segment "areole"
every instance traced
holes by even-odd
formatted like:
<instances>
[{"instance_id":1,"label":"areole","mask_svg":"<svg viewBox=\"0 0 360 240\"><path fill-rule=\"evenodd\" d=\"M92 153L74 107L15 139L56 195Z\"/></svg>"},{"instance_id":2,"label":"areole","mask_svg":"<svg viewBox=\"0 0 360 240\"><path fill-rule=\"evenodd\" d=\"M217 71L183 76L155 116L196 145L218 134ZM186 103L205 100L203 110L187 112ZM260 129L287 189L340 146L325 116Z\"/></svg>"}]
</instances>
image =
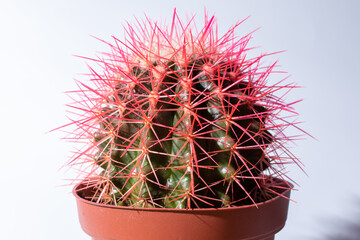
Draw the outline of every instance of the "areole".
<instances>
[{"instance_id":1,"label":"areole","mask_svg":"<svg viewBox=\"0 0 360 240\"><path fill-rule=\"evenodd\" d=\"M76 197L80 222L82 229L95 240L134 240L138 239L145 240L234 240L244 239L249 240L269 240L274 239L275 234L281 230L285 224L288 208L290 193L290 189L285 190L278 196L270 200L254 205L242 206L229 208L185 209L147 208L124 207L111 205L99 204L84 199L84 196L92 190L86 187L86 181L74 186L73 193Z\"/></svg>"}]
</instances>

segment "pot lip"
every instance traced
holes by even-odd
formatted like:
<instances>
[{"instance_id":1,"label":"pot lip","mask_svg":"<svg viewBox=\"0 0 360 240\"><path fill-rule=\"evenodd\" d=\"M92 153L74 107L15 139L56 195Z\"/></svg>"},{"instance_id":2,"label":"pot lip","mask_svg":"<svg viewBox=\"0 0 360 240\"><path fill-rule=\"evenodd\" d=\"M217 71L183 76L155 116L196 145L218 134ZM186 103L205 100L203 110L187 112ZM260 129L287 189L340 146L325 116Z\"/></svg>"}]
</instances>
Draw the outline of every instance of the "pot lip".
<instances>
[{"instance_id":1,"label":"pot lip","mask_svg":"<svg viewBox=\"0 0 360 240\"><path fill-rule=\"evenodd\" d=\"M284 189L279 195L273 198L266 201L255 204L239 206L222 208L200 208L186 209L164 208L146 208L126 206L108 205L106 204L96 203L85 199L78 194L79 193L78 188L83 184L89 182L89 178L84 180L74 186L72 192L76 199L81 202L85 204L92 205L97 207L117 209L128 210L144 211L167 212L174 212L183 213L196 212L200 213L202 212L225 211L229 211L238 209L253 208L257 208L264 205L277 201L283 198L287 200L291 200L285 196L294 188L294 184L291 183L282 179L276 178L289 185L289 189Z\"/></svg>"}]
</instances>

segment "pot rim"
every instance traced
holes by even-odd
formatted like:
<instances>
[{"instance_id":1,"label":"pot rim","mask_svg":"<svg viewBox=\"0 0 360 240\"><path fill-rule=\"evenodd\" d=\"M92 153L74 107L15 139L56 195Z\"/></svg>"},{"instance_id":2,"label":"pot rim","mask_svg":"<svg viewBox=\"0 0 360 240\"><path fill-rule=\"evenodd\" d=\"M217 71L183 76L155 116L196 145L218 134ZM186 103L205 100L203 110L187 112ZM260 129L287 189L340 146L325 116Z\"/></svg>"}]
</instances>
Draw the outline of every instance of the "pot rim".
<instances>
[{"instance_id":1,"label":"pot rim","mask_svg":"<svg viewBox=\"0 0 360 240\"><path fill-rule=\"evenodd\" d=\"M80 190L79 189L80 186L89 182L89 179L86 179L75 185L72 191L73 195L75 196L77 200L87 204L99 207L108 208L127 210L145 211L166 212L175 212L182 213L197 212L201 213L217 211L230 211L238 209L251 208L258 208L263 205L276 201L280 198L285 198L286 193L293 190L294 185L291 183L282 179L276 178L276 179L280 180L290 187L288 189L284 189L275 197L266 201L254 204L239 206L219 208L199 208L187 209L165 208L145 208L128 206L108 205L109 204L96 203L85 199L79 195ZM292 199L287 199L290 200Z\"/></svg>"}]
</instances>

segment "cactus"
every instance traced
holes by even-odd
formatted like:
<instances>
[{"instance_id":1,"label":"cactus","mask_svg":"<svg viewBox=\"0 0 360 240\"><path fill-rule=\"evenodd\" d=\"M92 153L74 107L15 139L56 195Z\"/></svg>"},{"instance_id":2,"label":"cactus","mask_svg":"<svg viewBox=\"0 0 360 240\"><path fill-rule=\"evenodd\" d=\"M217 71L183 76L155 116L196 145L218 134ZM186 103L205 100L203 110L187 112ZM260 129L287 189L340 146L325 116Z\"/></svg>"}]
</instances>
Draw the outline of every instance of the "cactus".
<instances>
[{"instance_id":1,"label":"cactus","mask_svg":"<svg viewBox=\"0 0 360 240\"><path fill-rule=\"evenodd\" d=\"M284 165L290 162L301 164L286 147L286 142L293 139L284 135L284 128L297 125L288 119L296 114L290 104L284 102L283 97L290 90L295 88L295 84L283 84L283 80L273 84L268 84L268 77L277 63L264 67L261 61L266 54L253 58L247 58L247 44L252 34L240 38L234 34L241 21L219 38L215 17L205 17L205 26L198 31L193 19L183 22L174 11L171 27L163 26L146 18L143 22L138 21L136 27L130 24L124 28L126 35L123 41L113 36L115 43L107 43L111 49L111 53L103 53L96 61L102 68L101 72L91 69L91 84L78 83L80 90L75 92L79 98L71 106L80 117L70 123L77 126L71 138L78 142L88 140L85 149L79 150L71 160L70 165L80 165L93 192L89 199L99 203L136 207L195 208L229 207L257 203L281 194L279 189L292 187L286 181ZM285 118L279 115L285 112Z\"/></svg>"}]
</instances>

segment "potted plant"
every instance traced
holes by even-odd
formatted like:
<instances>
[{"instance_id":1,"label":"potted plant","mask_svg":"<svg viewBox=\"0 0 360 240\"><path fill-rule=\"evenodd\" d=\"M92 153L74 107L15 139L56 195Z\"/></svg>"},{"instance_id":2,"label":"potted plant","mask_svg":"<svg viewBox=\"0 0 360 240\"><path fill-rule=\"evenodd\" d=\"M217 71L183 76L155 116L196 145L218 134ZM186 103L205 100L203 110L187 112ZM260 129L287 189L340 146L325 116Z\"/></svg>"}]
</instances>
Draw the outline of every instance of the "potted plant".
<instances>
[{"instance_id":1,"label":"potted plant","mask_svg":"<svg viewBox=\"0 0 360 240\"><path fill-rule=\"evenodd\" d=\"M74 188L73 192L77 200L80 222L84 231L94 239L247 239L271 239L285 224L290 193L293 186L286 178L284 164L299 162L286 147L289 138L284 133L285 128L297 125L288 118L296 114L292 108L292 103L284 103L283 96L296 85L279 81L270 85L267 78L276 65L262 66L262 59L266 54L251 58L247 57L250 34L243 37L235 36L235 30L239 23L219 37L215 18L206 16L204 28L198 29L193 20L181 21L175 10L172 23L168 27L147 19L134 26L130 24L125 28L125 39L114 38L114 42L109 44L112 52L103 54L97 59L92 59L102 67L101 72L91 68L90 83L78 82L77 100L71 105L77 117L69 124L75 126L71 138L78 142L86 141L86 147L76 153L68 165L80 167L85 176Z\"/></svg>"}]
</instances>

